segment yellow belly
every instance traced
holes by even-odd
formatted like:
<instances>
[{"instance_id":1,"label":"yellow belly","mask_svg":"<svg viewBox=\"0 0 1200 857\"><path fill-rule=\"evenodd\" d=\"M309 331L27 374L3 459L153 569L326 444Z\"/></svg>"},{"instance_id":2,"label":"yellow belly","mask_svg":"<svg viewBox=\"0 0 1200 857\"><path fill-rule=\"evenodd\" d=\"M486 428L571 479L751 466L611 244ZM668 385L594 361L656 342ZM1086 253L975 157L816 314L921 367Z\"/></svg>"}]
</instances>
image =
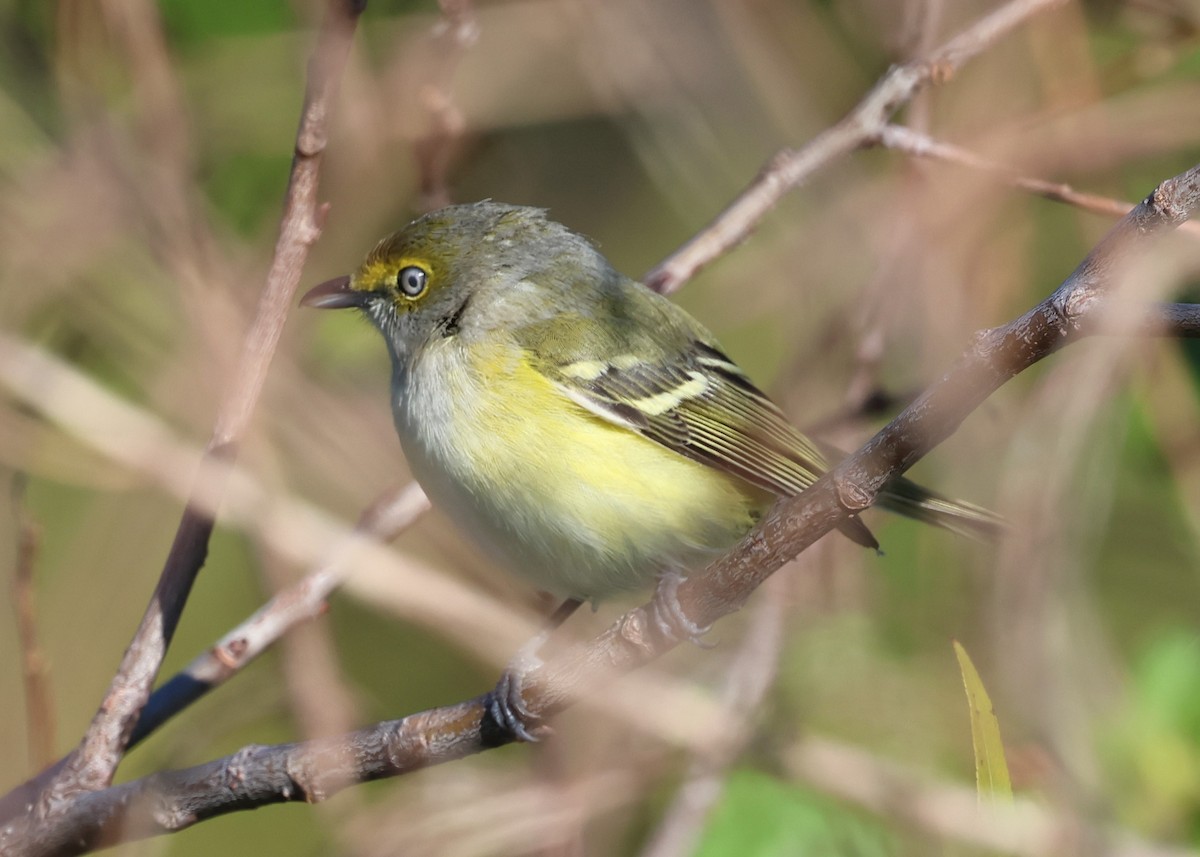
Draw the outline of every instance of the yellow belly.
<instances>
[{"instance_id":1,"label":"yellow belly","mask_svg":"<svg viewBox=\"0 0 1200 857\"><path fill-rule=\"evenodd\" d=\"M455 339L447 339L425 352L419 366L397 385L395 413L402 444L415 474L432 499L486 550L540 588L559 595L595 599L617 591L645 586L663 569L690 570L721 554L747 532L771 501L771 496L732 476L688 459L630 430L608 422L572 402L510 346L466 353Z\"/></svg>"}]
</instances>

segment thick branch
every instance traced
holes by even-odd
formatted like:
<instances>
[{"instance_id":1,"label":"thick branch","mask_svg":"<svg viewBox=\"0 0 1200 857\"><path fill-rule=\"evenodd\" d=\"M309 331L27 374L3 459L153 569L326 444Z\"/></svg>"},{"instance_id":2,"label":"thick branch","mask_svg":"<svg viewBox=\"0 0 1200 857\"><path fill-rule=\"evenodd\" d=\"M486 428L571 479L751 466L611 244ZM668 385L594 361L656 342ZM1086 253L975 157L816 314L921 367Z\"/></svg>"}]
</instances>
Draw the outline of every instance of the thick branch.
<instances>
[{"instance_id":1,"label":"thick branch","mask_svg":"<svg viewBox=\"0 0 1200 857\"><path fill-rule=\"evenodd\" d=\"M60 857L88 852L112 844L180 830L217 815L283 802L323 800L347 785L401 774L467 755L478 750L456 739L481 721L483 710L482 698L379 724L338 738L295 744L245 747L234 755L191 768L159 774L96 792L79 795L64 812L35 836L28 835L29 818L18 821L0 831L0 851L8 857Z\"/></svg>"}]
</instances>

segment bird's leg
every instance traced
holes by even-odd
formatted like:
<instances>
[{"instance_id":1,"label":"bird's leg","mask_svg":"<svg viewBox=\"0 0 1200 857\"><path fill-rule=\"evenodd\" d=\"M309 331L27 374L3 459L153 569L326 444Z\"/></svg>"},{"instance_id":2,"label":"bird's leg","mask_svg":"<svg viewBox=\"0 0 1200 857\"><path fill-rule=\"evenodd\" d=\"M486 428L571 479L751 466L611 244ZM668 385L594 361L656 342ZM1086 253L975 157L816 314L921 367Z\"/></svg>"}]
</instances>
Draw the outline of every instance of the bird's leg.
<instances>
[{"instance_id":1,"label":"bird's leg","mask_svg":"<svg viewBox=\"0 0 1200 857\"><path fill-rule=\"evenodd\" d=\"M509 736L523 742L537 742L549 732L549 726L535 722L540 719L529 710L523 696L524 675L544 665L538 653L554 631L566 621L584 602L580 599L568 598L553 612L539 632L519 649L504 671L497 685L489 695L486 708L495 724Z\"/></svg>"},{"instance_id":2,"label":"bird's leg","mask_svg":"<svg viewBox=\"0 0 1200 857\"><path fill-rule=\"evenodd\" d=\"M651 605L651 616L659 633L668 639L677 641L685 639L702 648L712 648L714 644L704 642L702 638L711 629L711 625L700 626L689 618L684 612L678 598L678 588L685 576L677 570L672 568L666 568L660 572Z\"/></svg>"}]
</instances>

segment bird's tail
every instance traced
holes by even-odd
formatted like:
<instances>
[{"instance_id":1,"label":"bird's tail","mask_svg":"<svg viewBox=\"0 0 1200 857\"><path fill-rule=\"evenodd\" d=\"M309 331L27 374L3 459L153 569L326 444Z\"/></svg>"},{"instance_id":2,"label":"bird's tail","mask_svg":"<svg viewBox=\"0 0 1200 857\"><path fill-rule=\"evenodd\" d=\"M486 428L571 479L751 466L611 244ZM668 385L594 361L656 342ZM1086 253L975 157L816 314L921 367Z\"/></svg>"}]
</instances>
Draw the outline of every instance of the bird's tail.
<instances>
[{"instance_id":1,"label":"bird's tail","mask_svg":"<svg viewBox=\"0 0 1200 857\"><path fill-rule=\"evenodd\" d=\"M921 522L941 527L957 534L979 540L988 541L996 539L1006 530L1007 524L1002 517L982 507L963 501L949 499L903 477L899 477L886 485L879 497L877 504L881 507Z\"/></svg>"}]
</instances>

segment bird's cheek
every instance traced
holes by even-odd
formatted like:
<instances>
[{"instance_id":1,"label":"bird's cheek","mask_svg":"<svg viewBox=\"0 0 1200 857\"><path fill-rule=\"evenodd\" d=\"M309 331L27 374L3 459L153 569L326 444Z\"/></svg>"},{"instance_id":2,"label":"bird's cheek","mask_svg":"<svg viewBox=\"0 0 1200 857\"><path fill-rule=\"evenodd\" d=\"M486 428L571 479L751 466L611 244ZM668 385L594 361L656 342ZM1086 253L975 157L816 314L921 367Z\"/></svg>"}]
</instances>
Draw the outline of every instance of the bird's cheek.
<instances>
[{"instance_id":1,"label":"bird's cheek","mask_svg":"<svg viewBox=\"0 0 1200 857\"><path fill-rule=\"evenodd\" d=\"M410 311L405 311L397 318L397 327L400 332L402 339L407 343L414 344L420 341L424 338L419 316Z\"/></svg>"}]
</instances>

